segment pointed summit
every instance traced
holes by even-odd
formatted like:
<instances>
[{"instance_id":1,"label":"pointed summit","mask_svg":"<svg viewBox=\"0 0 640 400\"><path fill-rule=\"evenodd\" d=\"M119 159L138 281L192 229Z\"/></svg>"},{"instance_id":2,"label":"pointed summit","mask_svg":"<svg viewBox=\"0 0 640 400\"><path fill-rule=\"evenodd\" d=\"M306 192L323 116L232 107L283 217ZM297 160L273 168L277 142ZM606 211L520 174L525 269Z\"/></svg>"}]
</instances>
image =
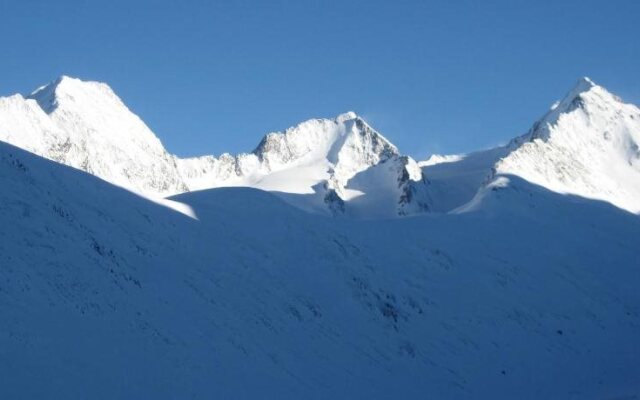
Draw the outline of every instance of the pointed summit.
<instances>
[{"instance_id":1,"label":"pointed summit","mask_svg":"<svg viewBox=\"0 0 640 400\"><path fill-rule=\"evenodd\" d=\"M50 93L55 91L63 82L77 79L66 75L62 75L54 80L46 84L39 87L30 94L29 97L34 96L46 92Z\"/></svg>"},{"instance_id":2,"label":"pointed summit","mask_svg":"<svg viewBox=\"0 0 640 400\"><path fill-rule=\"evenodd\" d=\"M23 102L19 116L12 112L13 120L17 118L23 122L11 124L12 129L0 132L0 140L20 145L26 142L38 143L28 148L40 155L88 172L113 183L141 193L157 195L175 194L187 189L179 174L172 156L166 152L160 141L141 119L130 110L107 84L82 80L64 75L51 82L36 89ZM35 132L41 132L39 141Z\"/></svg>"},{"instance_id":3,"label":"pointed summit","mask_svg":"<svg viewBox=\"0 0 640 400\"><path fill-rule=\"evenodd\" d=\"M535 123L527 134L512 141L509 145L509 154L496 164L495 170L498 174L515 175L556 192L573 194L606 201L632 212L640 212L640 154L637 150L640 143L640 110L633 105L624 103L614 95L585 77L581 79L560 103Z\"/></svg>"},{"instance_id":4,"label":"pointed summit","mask_svg":"<svg viewBox=\"0 0 640 400\"><path fill-rule=\"evenodd\" d=\"M576 83L573 88L569 91L565 97L562 102L565 103L570 103L574 99L590 91L594 88L599 87L598 85L593 82L590 78L586 77L581 77Z\"/></svg>"},{"instance_id":5,"label":"pointed summit","mask_svg":"<svg viewBox=\"0 0 640 400\"><path fill-rule=\"evenodd\" d=\"M590 77L582 76L577 82L574 88L574 91L578 91L582 92L587 91L596 86L598 85L589 78Z\"/></svg>"},{"instance_id":6,"label":"pointed summit","mask_svg":"<svg viewBox=\"0 0 640 400\"><path fill-rule=\"evenodd\" d=\"M573 195L606 201L622 209L640 214L640 116L640 109L632 104L626 104L614 95L585 76L580 79L562 99L558 102L523 135L514 139L507 145L454 158L454 162L422 163L424 173L431 183L432 210L456 211L468 210L477 205L477 201L498 188L509 186L510 178L514 176L554 192Z\"/></svg>"},{"instance_id":7,"label":"pointed summit","mask_svg":"<svg viewBox=\"0 0 640 400\"><path fill-rule=\"evenodd\" d=\"M547 140L553 129L558 123L560 119L577 111L585 118L594 113L601 114L607 110L610 111L618 107L623 104L619 98L595 83L589 77L581 77L573 87L563 98L552 105L549 111L536 121L528 132L524 135L512 140L509 147L516 147L524 142L538 139Z\"/></svg>"},{"instance_id":8,"label":"pointed summit","mask_svg":"<svg viewBox=\"0 0 640 400\"><path fill-rule=\"evenodd\" d=\"M578 80L574 86L564 97L549 113L546 117L546 119L552 119L561 113L569 112L574 109L584 105L583 95L590 92L595 88L600 88L605 92L607 91L597 85L588 77L583 77Z\"/></svg>"},{"instance_id":9,"label":"pointed summit","mask_svg":"<svg viewBox=\"0 0 640 400\"><path fill-rule=\"evenodd\" d=\"M293 162L302 163L326 159L337 165L340 160L345 161L345 151L351 151L359 154L351 154L350 157L355 157L357 161L352 158L348 163L357 169L364 165L378 162L381 158L386 159L389 155L398 153L397 148L353 112L349 112L339 115L333 119L314 119L306 121L280 132L268 133L253 152L270 172L287 166L291 166Z\"/></svg>"},{"instance_id":10,"label":"pointed summit","mask_svg":"<svg viewBox=\"0 0 640 400\"><path fill-rule=\"evenodd\" d=\"M110 105L121 107L126 107L121 100L107 84L94 81L84 81L80 79L63 75L46 85L40 87L26 97L37 101L40 106L46 113L50 114L63 104L70 105L70 107L84 106L91 107L103 107Z\"/></svg>"},{"instance_id":11,"label":"pointed summit","mask_svg":"<svg viewBox=\"0 0 640 400\"><path fill-rule=\"evenodd\" d=\"M58 87L65 80L72 79L64 75L62 75L55 80L49 83L38 88L26 97L36 101L44 111L48 114L52 112L57 108L58 104L56 98L56 92Z\"/></svg>"}]
</instances>

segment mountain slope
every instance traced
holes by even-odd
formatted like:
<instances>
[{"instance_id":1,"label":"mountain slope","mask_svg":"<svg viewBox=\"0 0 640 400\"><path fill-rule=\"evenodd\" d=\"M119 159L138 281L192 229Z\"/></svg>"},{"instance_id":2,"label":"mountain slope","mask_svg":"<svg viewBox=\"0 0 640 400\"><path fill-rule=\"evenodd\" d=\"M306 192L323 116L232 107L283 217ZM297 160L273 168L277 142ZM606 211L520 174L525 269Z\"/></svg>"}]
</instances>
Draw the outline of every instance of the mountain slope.
<instances>
[{"instance_id":1,"label":"mountain slope","mask_svg":"<svg viewBox=\"0 0 640 400\"><path fill-rule=\"evenodd\" d=\"M633 105L627 104L585 77L562 101L532 127L526 135L513 141L510 145L514 150L495 165L496 174L513 174L557 192L575 194L585 197L608 201L617 206L635 213L640 212L640 109Z\"/></svg>"},{"instance_id":2,"label":"mountain slope","mask_svg":"<svg viewBox=\"0 0 640 400\"><path fill-rule=\"evenodd\" d=\"M64 76L34 92L29 97L37 102L52 124L56 126L60 134L48 149L59 148L58 157L52 159L94 174L115 184L135 190L142 193L165 194L173 194L187 189L177 172L174 161L151 130L134 114L129 110L107 85L95 82L85 82ZM6 124L2 130L9 130L14 127ZM47 155L46 147L40 154Z\"/></svg>"},{"instance_id":3,"label":"mountain slope","mask_svg":"<svg viewBox=\"0 0 640 400\"><path fill-rule=\"evenodd\" d=\"M374 189L369 187L354 191L347 188L349 179L371 167L387 161L394 165L395 176L381 175L389 182L376 182L376 187L388 187L392 189L386 197L395 198L394 203L376 204L375 208L386 216L426 211L428 198L416 198L426 190L405 189L405 181L411 181L411 187L425 186L426 182L418 171L409 172L404 166L411 164L407 157L402 158L395 147L354 113L345 113L334 119L317 119L306 121L285 131L266 135L252 153L233 156L228 154L181 159L168 153L159 140L140 118L133 114L105 83L87 82L65 76L38 89L26 98L18 95L0 99L0 139L61 163L83 170L115 184L145 195L154 197L222 186L248 186L281 193L283 198L308 211L367 216L367 211L356 205L346 205L354 196L365 196ZM414 193L409 199L404 193Z\"/></svg>"},{"instance_id":4,"label":"mountain slope","mask_svg":"<svg viewBox=\"0 0 640 400\"><path fill-rule=\"evenodd\" d=\"M191 208L196 220L80 172L0 142L0 337L0 397L5 398L267 398L561 398L600 399L638 395L640 310L637 240L640 235L640 219L606 204L577 197L559 195L512 176L510 185L489 191L469 213L367 221L324 218L299 211L266 192L245 188L225 188L182 194L172 199Z\"/></svg>"},{"instance_id":5,"label":"mountain slope","mask_svg":"<svg viewBox=\"0 0 640 400\"><path fill-rule=\"evenodd\" d=\"M225 186L248 186L278 193L285 200L305 210L324 213L328 211L355 216L394 216L411 212L425 212L428 208L428 198L423 195L425 189L415 190L415 196L407 199L404 193L411 190L403 188L410 182L411 186L419 187L426 186L427 182L417 168L410 169L415 162L409 157L401 156L397 148L352 111L331 119L316 119L307 121L281 132L267 134L253 152L234 157L226 154L217 159L210 156L177 160L178 167L191 190ZM357 188L351 187L350 179L374 167L393 172L389 174L371 174L367 185L357 184ZM372 192L380 193L385 187L383 195L391 201L376 202L380 197ZM367 202L358 201L351 203L352 199L360 196L367 197Z\"/></svg>"},{"instance_id":6,"label":"mountain slope","mask_svg":"<svg viewBox=\"0 0 640 400\"><path fill-rule=\"evenodd\" d=\"M470 202L478 192L491 178L496 164L500 159L508 154L508 149L503 146L462 155L432 156L427 160L419 163L424 175L429 179L428 193L431 200L431 211L441 213L450 212Z\"/></svg>"},{"instance_id":7,"label":"mountain slope","mask_svg":"<svg viewBox=\"0 0 640 400\"><path fill-rule=\"evenodd\" d=\"M273 192L289 203L308 212L366 218L390 217L431 212L450 212L470 202L483 187L502 175L514 175L557 192L573 194L607 201L626 210L640 213L640 109L623 102L585 77L526 134L513 140L506 146L441 160L436 158L417 164L409 157L401 155L397 148L354 113L345 113L334 119L316 119L307 121L283 131L266 135L253 152L235 156L228 154L181 159L168 153L150 129L126 107L107 85L63 77L37 90L26 98L16 95L0 99L0 139L56 161L84 170L110 182L153 197L224 186L246 186Z\"/></svg>"},{"instance_id":8,"label":"mountain slope","mask_svg":"<svg viewBox=\"0 0 640 400\"><path fill-rule=\"evenodd\" d=\"M463 206L496 180L504 182L501 177L507 175L516 176L556 192L607 201L625 210L635 213L640 212L640 108L624 102L587 78L582 78L570 92L536 123L526 134L514 139L505 146L457 157L420 163L424 173L431 182L429 188L433 211L447 212Z\"/></svg>"}]
</instances>

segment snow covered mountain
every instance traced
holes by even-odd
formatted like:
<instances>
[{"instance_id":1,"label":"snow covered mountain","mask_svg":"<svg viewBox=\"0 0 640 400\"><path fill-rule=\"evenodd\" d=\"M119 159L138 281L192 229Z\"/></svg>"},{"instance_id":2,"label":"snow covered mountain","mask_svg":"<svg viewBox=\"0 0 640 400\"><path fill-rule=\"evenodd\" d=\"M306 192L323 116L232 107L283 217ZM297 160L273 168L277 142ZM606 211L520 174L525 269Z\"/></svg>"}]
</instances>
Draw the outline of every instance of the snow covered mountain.
<instances>
[{"instance_id":1,"label":"snow covered mountain","mask_svg":"<svg viewBox=\"0 0 640 400\"><path fill-rule=\"evenodd\" d=\"M472 210L461 214L434 214L390 220L333 219L302 212L269 193L249 188L223 188L187 193L171 198L191 211L193 218L135 195L85 173L0 142L0 344L0 399L58 398L73 399L152 398L375 399L560 398L593 399L632 398L640 393L640 349L640 295L637 257L640 219L607 203L557 194L513 176L509 185L486 193Z\"/></svg>"},{"instance_id":2,"label":"snow covered mountain","mask_svg":"<svg viewBox=\"0 0 640 400\"><path fill-rule=\"evenodd\" d=\"M525 134L507 145L466 155L440 156L416 164L354 113L310 121L265 137L252 153L181 159L169 154L142 121L129 111L106 85L63 78L28 95L0 99L0 399L213 398L406 399L437 398L606 399L640 397L640 301L638 189L639 110L585 79ZM122 188L145 194L181 193L164 199L146 199ZM352 216L357 218L328 218L317 213ZM412 214L412 218L385 218Z\"/></svg>"},{"instance_id":3,"label":"snow covered mountain","mask_svg":"<svg viewBox=\"0 0 640 400\"><path fill-rule=\"evenodd\" d=\"M224 154L218 158L210 156L186 159L177 159L177 165L188 187L193 190L225 186L247 186L275 192L287 201L305 210L374 217L427 211L428 207L425 187L427 183L416 163L409 157L400 155L397 148L352 111L331 119L316 119L307 121L284 131L266 135L252 153L235 156Z\"/></svg>"},{"instance_id":4,"label":"snow covered mountain","mask_svg":"<svg viewBox=\"0 0 640 400\"><path fill-rule=\"evenodd\" d=\"M187 190L178 173L173 158L164 148L157 138L141 120L126 107L107 85L95 82L85 82L64 76L49 84L38 89L26 98L20 95L0 99L0 139L51 159L93 174L115 184L143 193L172 194Z\"/></svg>"},{"instance_id":5,"label":"snow covered mountain","mask_svg":"<svg viewBox=\"0 0 640 400\"><path fill-rule=\"evenodd\" d=\"M587 78L583 78L571 92L532 127L527 134L514 140L509 146L512 150L495 165L495 174L519 176L531 182L560 193L568 193L607 201L621 208L636 213L640 212L640 108L627 104Z\"/></svg>"},{"instance_id":6,"label":"snow covered mountain","mask_svg":"<svg viewBox=\"0 0 640 400\"><path fill-rule=\"evenodd\" d=\"M170 154L144 122L129 110L106 84L94 82L87 82L63 76L50 84L40 88L25 98L20 95L0 99L0 139L61 163L86 171L110 182L148 196L162 196L222 186L248 186L281 193L284 199L308 211L366 216L389 216L426 211L428 207L425 186L427 182L413 160L400 155L396 147L354 113L346 113L334 119L317 119L304 122L281 133L269 133L252 153L233 156L228 154L182 159ZM357 175L378 164L385 173L371 173L359 180L356 188L349 185L349 181ZM368 192L375 192L375 198L385 200L380 204L370 198L349 204L352 199L368 196ZM382 187L389 192L380 193ZM373 182L374 178L385 180Z\"/></svg>"},{"instance_id":7,"label":"snow covered mountain","mask_svg":"<svg viewBox=\"0 0 640 400\"><path fill-rule=\"evenodd\" d=\"M532 127L526 134L514 139L508 145L467 155L436 157L420 164L426 177L430 180L429 192L433 211L449 212L464 205L472 200L476 194L482 195L488 187L495 187L496 181L507 182L509 176L516 176L555 192L602 200L634 213L640 213L640 109L634 105L626 104L602 87L595 84L587 78L582 78L571 91L539 120Z\"/></svg>"},{"instance_id":8,"label":"snow covered mountain","mask_svg":"<svg viewBox=\"0 0 640 400\"><path fill-rule=\"evenodd\" d=\"M306 211L363 218L389 217L430 212L450 212L468 203L495 179L508 175L517 176L554 191L604 200L635 213L640 212L640 111L636 106L625 103L585 77L524 135L511 141L508 145L467 155L435 157L419 163L400 153L396 147L353 112L343 114L334 119L312 119L284 131L267 134L253 152L236 155L206 156L183 159L170 154L144 122L129 110L107 85L63 77L25 97L16 95L0 99L0 139L61 163L86 171L115 184L152 197L171 195L188 191L231 186L246 186L274 192L284 200Z\"/></svg>"}]
</instances>

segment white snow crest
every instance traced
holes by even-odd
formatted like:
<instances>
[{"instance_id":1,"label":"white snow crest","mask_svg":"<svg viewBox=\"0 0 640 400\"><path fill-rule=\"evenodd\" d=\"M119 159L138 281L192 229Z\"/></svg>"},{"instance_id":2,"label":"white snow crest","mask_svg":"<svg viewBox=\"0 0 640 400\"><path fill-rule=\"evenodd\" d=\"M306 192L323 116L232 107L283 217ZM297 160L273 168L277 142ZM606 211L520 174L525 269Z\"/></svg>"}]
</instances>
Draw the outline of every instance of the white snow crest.
<instances>
[{"instance_id":1,"label":"white snow crest","mask_svg":"<svg viewBox=\"0 0 640 400\"><path fill-rule=\"evenodd\" d=\"M0 139L50 159L90 173L110 182L144 195L162 197L189 191L232 186L246 186L274 192L286 201L308 211L335 212L361 216L384 209L384 215L402 215L425 212L449 212L472 200L477 192L497 175L514 175L554 191L607 201L630 212L640 212L640 109L627 104L587 78L583 78L532 127L528 133L512 140L508 145L465 155L433 155L417 164L409 158L404 158L396 147L351 110L332 119L311 119L283 131L266 134L252 153L184 158L170 154L146 124L126 106L108 85L64 76L24 97L19 95L0 98Z\"/></svg>"}]
</instances>

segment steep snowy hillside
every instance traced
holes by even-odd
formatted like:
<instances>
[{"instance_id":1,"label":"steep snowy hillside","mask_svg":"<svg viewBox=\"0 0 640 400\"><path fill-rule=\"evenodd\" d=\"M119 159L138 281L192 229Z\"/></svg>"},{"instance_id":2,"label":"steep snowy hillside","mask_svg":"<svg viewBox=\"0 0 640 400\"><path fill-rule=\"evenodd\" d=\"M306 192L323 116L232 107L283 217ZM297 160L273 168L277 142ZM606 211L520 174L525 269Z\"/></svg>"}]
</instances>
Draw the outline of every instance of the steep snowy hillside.
<instances>
[{"instance_id":1,"label":"steep snowy hillside","mask_svg":"<svg viewBox=\"0 0 640 400\"><path fill-rule=\"evenodd\" d=\"M559 193L570 194L607 201L623 209L636 213L640 212L640 108L624 102L587 78L582 78L572 90L532 127L528 133L511 141L508 145L460 156L437 156L420 163L424 173L431 183L428 188L432 211L449 212L471 201L476 194L482 194L486 185L491 186L497 181L504 183L503 176L516 176Z\"/></svg>"},{"instance_id":2,"label":"steep snowy hillside","mask_svg":"<svg viewBox=\"0 0 640 400\"><path fill-rule=\"evenodd\" d=\"M83 173L0 142L0 346L0 399L222 398L402 399L537 398L587 399L630 398L640 395L640 351L636 343L640 333L640 270L637 262L640 218L602 202L557 194L513 176L510 185L488 189L475 208L464 214L422 216L384 221L331 219L299 211L266 192L247 188L223 188L183 194L172 199L192 209L194 219Z\"/></svg>"},{"instance_id":3,"label":"steep snowy hillside","mask_svg":"<svg viewBox=\"0 0 640 400\"><path fill-rule=\"evenodd\" d=\"M527 134L513 141L509 146L513 150L495 165L495 174L513 174L557 192L575 194L590 198L605 200L619 207L635 213L640 212L640 109L633 105L627 104L587 78L583 78L573 90L556 106L537 122Z\"/></svg>"}]
</instances>

